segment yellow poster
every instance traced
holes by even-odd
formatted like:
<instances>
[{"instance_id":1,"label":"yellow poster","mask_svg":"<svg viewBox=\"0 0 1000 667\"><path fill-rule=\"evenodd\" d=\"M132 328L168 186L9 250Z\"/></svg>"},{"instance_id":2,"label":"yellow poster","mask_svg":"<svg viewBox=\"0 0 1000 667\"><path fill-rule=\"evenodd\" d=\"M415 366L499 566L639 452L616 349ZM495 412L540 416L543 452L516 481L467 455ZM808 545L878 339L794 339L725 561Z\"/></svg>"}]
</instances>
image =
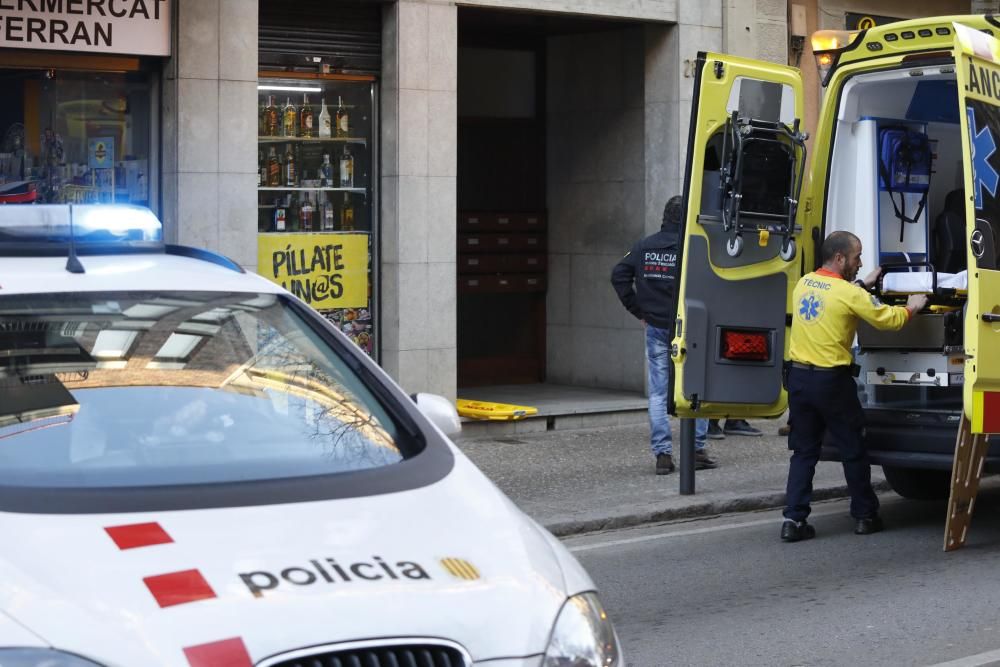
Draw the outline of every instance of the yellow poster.
<instances>
[{"instance_id":1,"label":"yellow poster","mask_svg":"<svg viewBox=\"0 0 1000 667\"><path fill-rule=\"evenodd\" d=\"M258 235L258 274L280 285L318 310L341 308L359 308L368 306L369 235L362 233L283 233Z\"/></svg>"}]
</instances>

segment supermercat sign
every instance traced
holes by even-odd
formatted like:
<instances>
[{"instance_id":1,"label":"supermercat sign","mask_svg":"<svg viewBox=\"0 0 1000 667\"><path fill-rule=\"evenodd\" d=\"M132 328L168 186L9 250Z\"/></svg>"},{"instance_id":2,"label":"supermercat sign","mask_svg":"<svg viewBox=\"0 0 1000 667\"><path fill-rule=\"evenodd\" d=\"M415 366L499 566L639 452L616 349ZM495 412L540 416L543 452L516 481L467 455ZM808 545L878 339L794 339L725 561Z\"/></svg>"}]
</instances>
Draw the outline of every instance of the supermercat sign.
<instances>
[{"instance_id":1,"label":"supermercat sign","mask_svg":"<svg viewBox=\"0 0 1000 667\"><path fill-rule=\"evenodd\" d=\"M0 0L0 48L35 49L132 55L166 56L170 54L170 0Z\"/></svg>"}]
</instances>

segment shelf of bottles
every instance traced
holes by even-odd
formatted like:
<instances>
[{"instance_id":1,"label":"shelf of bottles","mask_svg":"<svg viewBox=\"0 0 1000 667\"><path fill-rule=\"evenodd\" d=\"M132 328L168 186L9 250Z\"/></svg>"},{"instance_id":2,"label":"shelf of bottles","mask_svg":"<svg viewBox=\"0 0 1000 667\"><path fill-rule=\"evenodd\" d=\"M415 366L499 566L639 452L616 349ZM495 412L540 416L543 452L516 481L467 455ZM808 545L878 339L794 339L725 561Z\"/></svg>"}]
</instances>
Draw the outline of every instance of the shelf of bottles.
<instances>
[{"instance_id":1,"label":"shelf of bottles","mask_svg":"<svg viewBox=\"0 0 1000 667\"><path fill-rule=\"evenodd\" d=\"M260 233L343 232L371 231L371 143L372 123L371 86L369 82L317 79L262 79L258 87L258 229Z\"/></svg>"},{"instance_id":2,"label":"shelf of bottles","mask_svg":"<svg viewBox=\"0 0 1000 667\"><path fill-rule=\"evenodd\" d=\"M285 276L268 275L314 307L370 356L376 352L376 327L372 294L377 292L371 251L375 244L373 225L375 206L373 199L374 160L372 154L374 131L374 82L318 75L314 78L280 78L262 74L258 82L258 215L259 247L290 249L287 256L294 261L301 247L310 259L308 267L288 261ZM355 274L361 268L360 286L349 288L347 274ZM328 234L337 235L333 246L330 241Z\"/></svg>"}]
</instances>

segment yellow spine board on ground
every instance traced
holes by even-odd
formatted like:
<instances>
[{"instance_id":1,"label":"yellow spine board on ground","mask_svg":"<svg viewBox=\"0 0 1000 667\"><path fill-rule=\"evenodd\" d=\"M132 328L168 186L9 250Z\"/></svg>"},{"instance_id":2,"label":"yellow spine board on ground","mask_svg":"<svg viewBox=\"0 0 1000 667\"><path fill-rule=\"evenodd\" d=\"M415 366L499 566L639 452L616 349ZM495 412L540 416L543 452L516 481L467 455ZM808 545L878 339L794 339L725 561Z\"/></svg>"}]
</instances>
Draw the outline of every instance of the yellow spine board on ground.
<instances>
[{"instance_id":1,"label":"yellow spine board on ground","mask_svg":"<svg viewBox=\"0 0 1000 667\"><path fill-rule=\"evenodd\" d=\"M466 418L490 420L519 420L531 415L536 415L538 411L535 407L459 399L456 402L459 415Z\"/></svg>"}]
</instances>

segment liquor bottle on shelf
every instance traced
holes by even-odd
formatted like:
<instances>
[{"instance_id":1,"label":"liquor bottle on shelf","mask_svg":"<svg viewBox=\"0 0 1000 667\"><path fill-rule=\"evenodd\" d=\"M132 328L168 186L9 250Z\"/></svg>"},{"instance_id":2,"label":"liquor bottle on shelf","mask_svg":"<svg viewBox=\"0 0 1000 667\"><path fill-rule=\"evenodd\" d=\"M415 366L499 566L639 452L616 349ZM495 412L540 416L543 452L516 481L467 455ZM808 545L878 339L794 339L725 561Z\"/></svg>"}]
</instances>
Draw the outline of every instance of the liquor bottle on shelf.
<instances>
[{"instance_id":1,"label":"liquor bottle on shelf","mask_svg":"<svg viewBox=\"0 0 1000 667\"><path fill-rule=\"evenodd\" d=\"M302 231L313 231L313 208L309 192L305 192L303 195L303 200L299 209L300 227Z\"/></svg>"},{"instance_id":2,"label":"liquor bottle on shelf","mask_svg":"<svg viewBox=\"0 0 1000 667\"><path fill-rule=\"evenodd\" d=\"M270 146L267 164L267 174L266 185L269 187L277 187L280 185L281 177L281 166L275 151L275 146Z\"/></svg>"},{"instance_id":3,"label":"liquor bottle on shelf","mask_svg":"<svg viewBox=\"0 0 1000 667\"><path fill-rule=\"evenodd\" d=\"M282 125L282 136L287 137L293 137L297 136L297 119L298 115L295 106L291 103L290 98L286 98L286 104L283 110L282 115L283 120Z\"/></svg>"},{"instance_id":4,"label":"liquor bottle on shelf","mask_svg":"<svg viewBox=\"0 0 1000 667\"><path fill-rule=\"evenodd\" d=\"M354 157L350 152L349 147L345 145L339 161L339 187L344 188L354 188Z\"/></svg>"},{"instance_id":5,"label":"liquor bottle on shelf","mask_svg":"<svg viewBox=\"0 0 1000 667\"><path fill-rule=\"evenodd\" d=\"M281 197L275 200L274 222L273 231L278 232L286 232L286 209L284 200Z\"/></svg>"},{"instance_id":6,"label":"liquor bottle on shelf","mask_svg":"<svg viewBox=\"0 0 1000 667\"><path fill-rule=\"evenodd\" d=\"M298 175L296 165L296 160L292 144L287 144L284 159L284 185L291 187L297 186L297 179Z\"/></svg>"},{"instance_id":7,"label":"liquor bottle on shelf","mask_svg":"<svg viewBox=\"0 0 1000 667\"><path fill-rule=\"evenodd\" d=\"M299 212L300 204L293 192L289 194L287 215L288 225L288 230L292 232L296 232L300 231L300 227Z\"/></svg>"},{"instance_id":8,"label":"liquor bottle on shelf","mask_svg":"<svg viewBox=\"0 0 1000 667\"><path fill-rule=\"evenodd\" d=\"M335 115L336 138L345 138L349 136L349 118L348 113L343 104L342 96L338 96L338 106Z\"/></svg>"},{"instance_id":9,"label":"liquor bottle on shelf","mask_svg":"<svg viewBox=\"0 0 1000 667\"><path fill-rule=\"evenodd\" d=\"M299 127L300 137L310 138L314 136L314 113L312 105L309 102L308 94L304 94L304 101L299 113Z\"/></svg>"},{"instance_id":10,"label":"liquor bottle on shelf","mask_svg":"<svg viewBox=\"0 0 1000 667\"><path fill-rule=\"evenodd\" d=\"M321 182L321 187L333 187L333 179L332 166L329 154L324 154L322 164L320 168Z\"/></svg>"},{"instance_id":11,"label":"liquor bottle on shelf","mask_svg":"<svg viewBox=\"0 0 1000 667\"><path fill-rule=\"evenodd\" d=\"M318 136L321 138L330 138L332 134L331 117L329 112L325 103L325 97L321 101L321 109L318 118Z\"/></svg>"},{"instance_id":12,"label":"liquor bottle on shelf","mask_svg":"<svg viewBox=\"0 0 1000 667\"><path fill-rule=\"evenodd\" d=\"M341 231L354 231L355 227L354 223L355 219L355 214L353 205L351 201L350 194L345 192L344 195L344 201L341 210Z\"/></svg>"},{"instance_id":13,"label":"liquor bottle on shelf","mask_svg":"<svg viewBox=\"0 0 1000 667\"><path fill-rule=\"evenodd\" d=\"M275 105L273 95L269 95L267 105L264 111L264 130L265 136L278 136L279 116L278 109Z\"/></svg>"},{"instance_id":14,"label":"liquor bottle on shelf","mask_svg":"<svg viewBox=\"0 0 1000 667\"><path fill-rule=\"evenodd\" d=\"M323 231L335 231L335 216L334 205L328 198L324 197L321 206L321 218L322 216L321 226Z\"/></svg>"},{"instance_id":15,"label":"liquor bottle on shelf","mask_svg":"<svg viewBox=\"0 0 1000 667\"><path fill-rule=\"evenodd\" d=\"M258 163L257 168L258 184L258 188L266 184L266 171L264 158L263 153L260 149L258 152Z\"/></svg>"}]
</instances>

